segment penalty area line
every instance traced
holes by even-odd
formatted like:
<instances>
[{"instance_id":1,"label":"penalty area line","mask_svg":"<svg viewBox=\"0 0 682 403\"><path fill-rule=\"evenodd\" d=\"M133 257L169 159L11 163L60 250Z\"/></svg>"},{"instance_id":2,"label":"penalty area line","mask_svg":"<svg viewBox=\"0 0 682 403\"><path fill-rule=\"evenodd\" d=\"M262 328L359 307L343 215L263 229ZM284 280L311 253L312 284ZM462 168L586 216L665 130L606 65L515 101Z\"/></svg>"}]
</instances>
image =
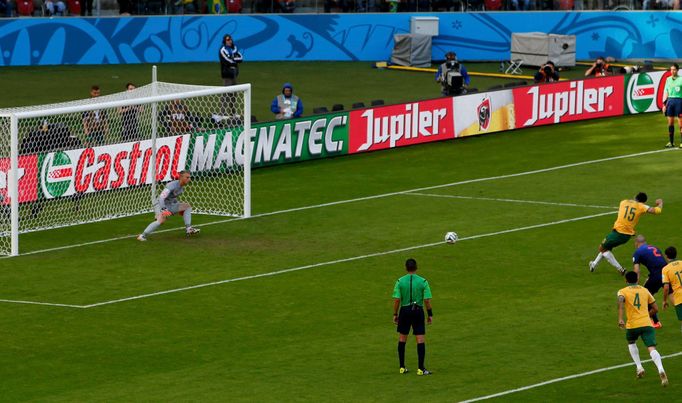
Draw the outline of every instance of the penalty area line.
<instances>
[{"instance_id":1,"label":"penalty area line","mask_svg":"<svg viewBox=\"0 0 682 403\"><path fill-rule=\"evenodd\" d=\"M85 309L125 302L149 298L158 296L214 286L229 283L273 276L343 263L419 249L442 245L445 245L444 241L436 242L367 254L290 268L269 272L246 276L222 280L144 294L123 298L84 305L51 304L45 303L37 303L35 304L62 306ZM460 238L458 242L477 239L511 233L546 227L556 225L590 219L607 215L615 214L615 211L610 211L584 216L571 218L538 224L504 230L487 233L468 236ZM8 300L0 300L0 302L19 303L19 302Z\"/></svg>"},{"instance_id":2,"label":"penalty area line","mask_svg":"<svg viewBox=\"0 0 682 403\"><path fill-rule=\"evenodd\" d=\"M462 185L467 184L511 178L548 172L581 166L660 153L663 152L675 151L675 149L660 149L655 150L591 160L522 172L479 178L465 180L443 184L417 188L393 192L350 199L334 201L315 205L304 206L252 215L251 217L237 217L213 221L195 225L196 227L200 227L223 224L228 222L290 213L345 204L419 192ZM138 235L125 235L106 239L31 251L22 253L19 256L31 255L70 249L122 240L127 239L134 238ZM162 233L181 230L185 227L175 227L155 231L155 233ZM13 256L0 256L0 259L10 258Z\"/></svg>"},{"instance_id":3,"label":"penalty area line","mask_svg":"<svg viewBox=\"0 0 682 403\"><path fill-rule=\"evenodd\" d=\"M459 403L470 403L490 399L524 391L540 387L551 384L565 381L583 377L603 372L605 372L634 365L633 361L628 363L602 368L594 370L562 377L526 386L493 394L462 401ZM672 354L661 356L662 359L677 357L682 355L682 352L678 352ZM653 361L649 359L647 360L643 360L642 363L648 363Z\"/></svg>"}]
</instances>

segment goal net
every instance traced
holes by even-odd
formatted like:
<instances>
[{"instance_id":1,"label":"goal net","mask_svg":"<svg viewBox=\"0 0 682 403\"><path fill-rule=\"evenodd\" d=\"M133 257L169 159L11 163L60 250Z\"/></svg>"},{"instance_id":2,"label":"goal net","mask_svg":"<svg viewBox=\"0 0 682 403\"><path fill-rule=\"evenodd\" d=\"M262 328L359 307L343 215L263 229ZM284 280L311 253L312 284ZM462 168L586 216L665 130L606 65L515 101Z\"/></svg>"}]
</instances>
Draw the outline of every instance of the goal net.
<instances>
[{"instance_id":1,"label":"goal net","mask_svg":"<svg viewBox=\"0 0 682 403\"><path fill-rule=\"evenodd\" d=\"M166 183L177 178L180 171L187 170L192 173L192 180L182 199L191 204L195 213L228 216L250 216L250 165L251 141L245 141L250 130L250 85L213 87L154 82L148 85L116 94L63 103L0 110L0 255L19 254L19 234L36 231L113 219L151 212L157 196Z\"/></svg>"}]
</instances>

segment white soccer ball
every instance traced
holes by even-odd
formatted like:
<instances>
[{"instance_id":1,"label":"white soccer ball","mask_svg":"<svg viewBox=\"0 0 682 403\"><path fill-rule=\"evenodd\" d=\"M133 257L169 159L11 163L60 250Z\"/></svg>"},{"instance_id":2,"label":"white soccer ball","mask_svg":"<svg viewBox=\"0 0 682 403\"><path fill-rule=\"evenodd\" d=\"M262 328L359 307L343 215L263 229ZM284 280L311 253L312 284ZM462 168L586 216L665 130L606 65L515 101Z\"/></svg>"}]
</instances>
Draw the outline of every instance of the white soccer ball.
<instances>
[{"instance_id":1,"label":"white soccer ball","mask_svg":"<svg viewBox=\"0 0 682 403\"><path fill-rule=\"evenodd\" d=\"M453 244L459 239L457 233L453 232L446 232L444 240L448 243Z\"/></svg>"}]
</instances>

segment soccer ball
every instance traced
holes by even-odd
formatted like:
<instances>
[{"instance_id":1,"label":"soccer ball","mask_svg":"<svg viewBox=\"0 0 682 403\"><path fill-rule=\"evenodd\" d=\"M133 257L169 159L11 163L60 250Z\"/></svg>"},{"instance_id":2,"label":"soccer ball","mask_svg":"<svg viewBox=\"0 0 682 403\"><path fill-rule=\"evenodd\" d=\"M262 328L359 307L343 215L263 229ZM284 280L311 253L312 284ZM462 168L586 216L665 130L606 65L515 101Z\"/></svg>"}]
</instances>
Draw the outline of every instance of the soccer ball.
<instances>
[{"instance_id":1,"label":"soccer ball","mask_svg":"<svg viewBox=\"0 0 682 403\"><path fill-rule=\"evenodd\" d=\"M447 232L444 239L446 243L454 244L458 239L458 237L457 233L453 232Z\"/></svg>"}]
</instances>

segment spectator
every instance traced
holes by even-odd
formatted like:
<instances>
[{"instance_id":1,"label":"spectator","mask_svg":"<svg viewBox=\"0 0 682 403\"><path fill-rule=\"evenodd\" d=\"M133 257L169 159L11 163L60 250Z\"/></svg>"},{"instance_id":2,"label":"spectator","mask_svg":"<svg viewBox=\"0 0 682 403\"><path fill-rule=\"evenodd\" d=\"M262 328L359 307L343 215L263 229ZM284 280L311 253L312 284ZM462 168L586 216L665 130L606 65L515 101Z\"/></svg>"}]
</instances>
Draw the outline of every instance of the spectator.
<instances>
[{"instance_id":1,"label":"spectator","mask_svg":"<svg viewBox=\"0 0 682 403\"><path fill-rule=\"evenodd\" d=\"M92 16L92 12L93 0L81 0L80 4L81 6L80 11L80 15L83 16Z\"/></svg>"},{"instance_id":2,"label":"spectator","mask_svg":"<svg viewBox=\"0 0 682 403\"><path fill-rule=\"evenodd\" d=\"M13 16L14 6L13 2L10 0L0 0L0 17L11 17Z\"/></svg>"},{"instance_id":3,"label":"spectator","mask_svg":"<svg viewBox=\"0 0 682 403\"><path fill-rule=\"evenodd\" d=\"M275 0L275 12L282 13L293 13L295 9L295 4L294 0Z\"/></svg>"},{"instance_id":4,"label":"spectator","mask_svg":"<svg viewBox=\"0 0 682 403\"><path fill-rule=\"evenodd\" d=\"M599 56L595 61L591 67L586 70L585 75L587 77L592 76L597 77L601 77L605 76L612 75L609 64L607 64L603 56Z\"/></svg>"},{"instance_id":5,"label":"spectator","mask_svg":"<svg viewBox=\"0 0 682 403\"><path fill-rule=\"evenodd\" d=\"M86 139L86 146L91 147L104 144L109 131L109 127L107 113L106 109L83 112L82 116L83 120L83 128ZM100 86L94 85L91 87L90 94L91 98L96 98L101 95Z\"/></svg>"},{"instance_id":6,"label":"spectator","mask_svg":"<svg viewBox=\"0 0 682 403\"><path fill-rule=\"evenodd\" d=\"M45 11L47 16L64 16L66 9L66 4L61 0L45 0L44 7L45 5Z\"/></svg>"},{"instance_id":7,"label":"spectator","mask_svg":"<svg viewBox=\"0 0 682 403\"><path fill-rule=\"evenodd\" d=\"M131 105L118 108L121 118L122 132L121 139L125 142L135 141L140 139L139 124L139 115L143 108L141 105ZM134 91L136 87L134 84L130 82L126 84L126 90L130 92Z\"/></svg>"},{"instance_id":8,"label":"spectator","mask_svg":"<svg viewBox=\"0 0 682 403\"><path fill-rule=\"evenodd\" d=\"M559 81L559 74L554 63L552 61L548 61L547 63L540 67L540 68L534 77L534 83L546 83Z\"/></svg>"},{"instance_id":9,"label":"spectator","mask_svg":"<svg viewBox=\"0 0 682 403\"><path fill-rule=\"evenodd\" d=\"M119 14L122 16L130 16L134 11L134 4L133 0L118 0L119 8Z\"/></svg>"},{"instance_id":10,"label":"spectator","mask_svg":"<svg viewBox=\"0 0 682 403\"><path fill-rule=\"evenodd\" d=\"M196 14L197 10L197 7L194 0L178 0L174 2L175 10L175 14Z\"/></svg>"},{"instance_id":11,"label":"spectator","mask_svg":"<svg viewBox=\"0 0 682 403\"><path fill-rule=\"evenodd\" d=\"M470 83L470 77L466 69L462 64L458 62L455 52L450 51L445 54L446 59L444 63L440 65L435 77L436 81L441 84L441 94L445 96L460 95L466 92L466 88Z\"/></svg>"},{"instance_id":12,"label":"spectator","mask_svg":"<svg viewBox=\"0 0 682 403\"><path fill-rule=\"evenodd\" d=\"M271 111L276 115L276 119L286 119L297 118L301 116L303 112L303 104L299 97L293 94L293 86L289 83L284 83L281 94L275 97L271 105Z\"/></svg>"}]
</instances>

